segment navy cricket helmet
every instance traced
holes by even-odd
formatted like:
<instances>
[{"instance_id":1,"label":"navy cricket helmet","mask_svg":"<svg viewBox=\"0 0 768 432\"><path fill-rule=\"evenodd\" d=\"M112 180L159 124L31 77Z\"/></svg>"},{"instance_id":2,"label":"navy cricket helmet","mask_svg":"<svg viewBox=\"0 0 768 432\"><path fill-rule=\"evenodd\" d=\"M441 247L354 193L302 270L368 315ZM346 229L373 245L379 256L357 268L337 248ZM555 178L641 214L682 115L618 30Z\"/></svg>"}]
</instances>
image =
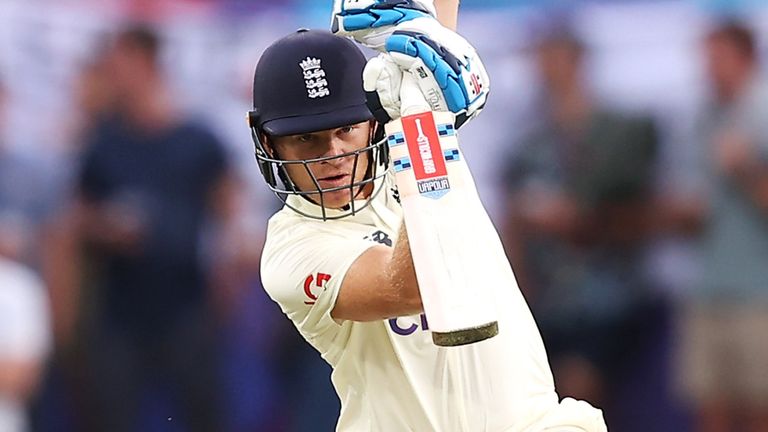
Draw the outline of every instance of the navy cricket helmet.
<instances>
[{"instance_id":1,"label":"navy cricket helmet","mask_svg":"<svg viewBox=\"0 0 768 432\"><path fill-rule=\"evenodd\" d=\"M255 69L253 92L253 109L248 112L248 120L255 146L255 151L260 170L270 188L284 202L295 211L313 217L296 209L286 201L288 195L299 195L322 207L322 219L335 219L359 212L363 207L355 208L355 199L364 186L384 176L389 161L388 150L382 126L377 125L371 141L363 148L340 155L301 160L283 160L261 139L261 135L274 136L296 135L341 127L374 119L367 105L362 80L366 59L360 50L351 40L334 35L326 31L301 29L275 42L264 51ZM337 158L353 157L356 167L359 156L368 154L368 167L364 179L359 181L352 177L349 185L330 188L322 188L310 169L310 164L321 163ZM322 193L350 189L350 203L342 214L328 217ZM309 190L299 190L288 174L286 166L301 163L314 180L316 188ZM364 206L380 191L378 186L370 195ZM309 196L319 196L319 201Z\"/></svg>"}]
</instances>

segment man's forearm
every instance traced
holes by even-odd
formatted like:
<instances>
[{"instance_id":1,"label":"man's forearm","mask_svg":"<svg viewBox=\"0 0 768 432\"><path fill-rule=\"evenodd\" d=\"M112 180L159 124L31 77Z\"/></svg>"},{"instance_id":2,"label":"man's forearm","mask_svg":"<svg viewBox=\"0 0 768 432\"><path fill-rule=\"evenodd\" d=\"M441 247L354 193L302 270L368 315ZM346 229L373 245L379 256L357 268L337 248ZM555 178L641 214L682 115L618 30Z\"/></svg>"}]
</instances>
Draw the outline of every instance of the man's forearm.
<instances>
[{"instance_id":1,"label":"man's forearm","mask_svg":"<svg viewBox=\"0 0 768 432\"><path fill-rule=\"evenodd\" d=\"M401 226L397 241L394 246L391 262L391 274L392 286L396 288L400 293L400 298L412 299L415 308L421 309L421 297L418 289L418 285L405 224L403 223Z\"/></svg>"},{"instance_id":2,"label":"man's forearm","mask_svg":"<svg viewBox=\"0 0 768 432\"><path fill-rule=\"evenodd\" d=\"M454 31L457 29L458 11L460 0L434 0L434 3L437 14L438 20L442 25Z\"/></svg>"}]
</instances>

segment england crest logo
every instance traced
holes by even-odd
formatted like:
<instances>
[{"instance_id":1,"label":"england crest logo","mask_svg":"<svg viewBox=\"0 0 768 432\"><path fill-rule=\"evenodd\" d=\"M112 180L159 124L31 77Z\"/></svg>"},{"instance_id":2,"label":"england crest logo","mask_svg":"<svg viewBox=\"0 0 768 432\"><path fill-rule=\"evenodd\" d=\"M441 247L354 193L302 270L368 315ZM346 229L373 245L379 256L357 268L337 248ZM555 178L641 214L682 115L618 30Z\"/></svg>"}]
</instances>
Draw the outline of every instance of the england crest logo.
<instances>
[{"instance_id":1,"label":"england crest logo","mask_svg":"<svg viewBox=\"0 0 768 432\"><path fill-rule=\"evenodd\" d=\"M310 99L321 98L330 95L330 92L328 88L328 83L325 78L326 74L321 65L321 60L316 58L308 57L299 63L302 70L308 95Z\"/></svg>"}]
</instances>

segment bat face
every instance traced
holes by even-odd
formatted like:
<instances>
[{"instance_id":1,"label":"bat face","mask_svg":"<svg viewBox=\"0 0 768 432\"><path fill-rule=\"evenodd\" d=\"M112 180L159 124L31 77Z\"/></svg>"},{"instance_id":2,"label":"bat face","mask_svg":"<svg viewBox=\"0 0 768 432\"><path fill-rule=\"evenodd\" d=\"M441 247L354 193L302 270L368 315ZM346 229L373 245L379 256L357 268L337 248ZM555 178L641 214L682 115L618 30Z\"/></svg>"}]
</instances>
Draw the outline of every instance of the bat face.
<instances>
[{"instance_id":1,"label":"bat face","mask_svg":"<svg viewBox=\"0 0 768 432\"><path fill-rule=\"evenodd\" d=\"M435 344L441 346L457 346L481 341L496 335L499 331L495 315L496 309L488 288L494 272L488 270L487 247L481 240L490 232L484 222L487 217L477 195L469 170L462 158L454 128L454 114L424 110L403 117L387 125L388 140L410 245L422 300Z\"/></svg>"}]
</instances>

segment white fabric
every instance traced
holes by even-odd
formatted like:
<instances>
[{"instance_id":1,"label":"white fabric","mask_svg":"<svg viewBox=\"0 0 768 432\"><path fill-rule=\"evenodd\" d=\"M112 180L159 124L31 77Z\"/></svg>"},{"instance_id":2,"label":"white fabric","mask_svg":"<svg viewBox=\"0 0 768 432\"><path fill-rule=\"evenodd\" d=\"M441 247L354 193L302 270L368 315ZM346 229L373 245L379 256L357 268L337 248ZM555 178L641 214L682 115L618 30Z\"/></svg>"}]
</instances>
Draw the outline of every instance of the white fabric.
<instances>
[{"instance_id":1,"label":"white fabric","mask_svg":"<svg viewBox=\"0 0 768 432\"><path fill-rule=\"evenodd\" d=\"M384 233L394 244L401 222L401 210L395 198L393 178L388 174L382 191L369 206L353 217L325 222L304 217L285 207L270 219L262 262L262 276L265 289L293 322L302 335L333 368L332 382L341 400L342 407L337 431L441 431L524 431L560 407L542 341L527 305L516 286L497 286L500 334L494 338L472 345L450 348L438 347L433 344L424 319L419 315L366 323L346 321L337 323L330 316L346 271L362 252L384 240ZM316 277L319 272L330 276L321 288L310 286L310 297L303 288L308 276ZM320 208L296 196L289 198L294 206L305 212L320 213Z\"/></svg>"},{"instance_id":2,"label":"white fabric","mask_svg":"<svg viewBox=\"0 0 768 432\"><path fill-rule=\"evenodd\" d=\"M607 432L607 427L603 419L602 412L583 401L579 401L571 398L566 398L561 401L558 407L547 413L547 415L526 431L529 432Z\"/></svg>"},{"instance_id":3,"label":"white fabric","mask_svg":"<svg viewBox=\"0 0 768 432\"><path fill-rule=\"evenodd\" d=\"M44 287L40 280L29 270L16 263L0 257L0 365L7 361L32 361L41 359L49 351L51 343L49 307ZM0 394L0 432L18 432L26 430L26 421L23 407L19 403Z\"/></svg>"},{"instance_id":4,"label":"white fabric","mask_svg":"<svg viewBox=\"0 0 768 432\"><path fill-rule=\"evenodd\" d=\"M377 92L382 106L392 120L400 118L400 94L403 72L389 54L381 54L368 60L363 73L363 87L366 92Z\"/></svg>"},{"instance_id":5,"label":"white fabric","mask_svg":"<svg viewBox=\"0 0 768 432\"><path fill-rule=\"evenodd\" d=\"M24 432L28 430L27 420L25 416L24 408L22 405L15 401L0 397L0 429L4 432Z\"/></svg>"}]
</instances>

